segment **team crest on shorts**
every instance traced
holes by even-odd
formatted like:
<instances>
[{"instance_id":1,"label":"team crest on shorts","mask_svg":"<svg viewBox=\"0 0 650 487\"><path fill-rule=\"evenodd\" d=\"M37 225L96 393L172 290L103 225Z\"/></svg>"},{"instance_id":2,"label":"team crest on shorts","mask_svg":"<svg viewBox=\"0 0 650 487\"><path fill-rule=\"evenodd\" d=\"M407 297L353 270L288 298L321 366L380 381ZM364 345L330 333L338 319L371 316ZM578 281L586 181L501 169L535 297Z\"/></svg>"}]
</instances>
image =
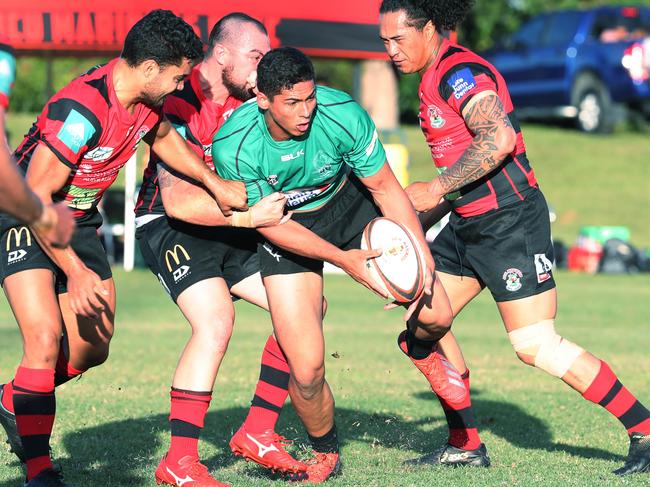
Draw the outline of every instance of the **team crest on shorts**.
<instances>
[{"instance_id":1,"label":"team crest on shorts","mask_svg":"<svg viewBox=\"0 0 650 487\"><path fill-rule=\"evenodd\" d=\"M534 259L535 266L537 277L537 282L542 283L550 279L551 277L552 264L545 254L535 254Z\"/></svg>"},{"instance_id":2,"label":"team crest on shorts","mask_svg":"<svg viewBox=\"0 0 650 487\"><path fill-rule=\"evenodd\" d=\"M506 283L506 290L513 292L518 291L522 286L521 280L523 276L522 272L516 268L509 268L503 274L502 278Z\"/></svg>"}]
</instances>

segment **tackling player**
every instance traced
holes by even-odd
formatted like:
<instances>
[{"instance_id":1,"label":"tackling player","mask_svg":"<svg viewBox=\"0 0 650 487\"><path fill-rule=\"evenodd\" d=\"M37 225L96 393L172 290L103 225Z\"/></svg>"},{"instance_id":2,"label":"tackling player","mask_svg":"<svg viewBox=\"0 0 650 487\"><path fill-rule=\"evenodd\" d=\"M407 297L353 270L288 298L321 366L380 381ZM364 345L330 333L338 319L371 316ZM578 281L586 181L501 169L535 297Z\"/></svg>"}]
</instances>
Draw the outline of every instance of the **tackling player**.
<instances>
[{"instance_id":1,"label":"tackling player","mask_svg":"<svg viewBox=\"0 0 650 487\"><path fill-rule=\"evenodd\" d=\"M602 406L619 419L629 434L630 448L626 464L615 471L618 476L650 469L650 413L621 383L606 363L558 334L554 325L557 308L557 294L552 272L553 251L547 205L526 155L524 142L505 81L492 65L471 51L444 38L440 32L453 29L463 18L473 2L452 0L383 0L380 9L381 38L395 66L403 73L418 73L421 79L419 91L421 128L430 147L439 176L428 182L413 182L406 191L417 211L426 212L446 204L453 210L449 223L435 240L432 248L440 279L449 297L455 316L485 287L489 289L496 303L516 354L524 362L561 379L586 399ZM472 441L457 445L451 437L449 443L430 455L419 459L419 463L456 465L470 463L483 454ZM459 371L469 374L453 335L449 334L439 342L443 350Z\"/></svg>"},{"instance_id":2,"label":"tackling player","mask_svg":"<svg viewBox=\"0 0 650 487\"><path fill-rule=\"evenodd\" d=\"M230 293L268 310L257 257L257 233L249 229L213 228L217 225L253 227L277 224L283 219L285 196L276 192L250 207L248 215L240 213L225 218L212 197L200 187L179 177L157 155L152 153L136 209L137 236L142 253L148 265L183 313L192 328L192 334L180 357L171 386L171 445L156 471L156 480L176 486L176 478L190 478L199 485L221 485L199 461L198 440L209 405L216 376L230 339L234 321L234 310ZM203 61L193 69L183 89L167 97L163 106L165 115L208 166L212 169L212 140L219 127L242 102L254 96L256 68L260 59L270 48L268 34L262 23L242 13L231 13L217 22L210 33L207 52ZM305 470L305 465L291 457L282 445L284 439L274 432L275 423L288 394L288 364L275 339L270 336L263 352L260 380L249 416L230 442L233 451L276 471L297 473Z\"/></svg>"},{"instance_id":3,"label":"tackling player","mask_svg":"<svg viewBox=\"0 0 650 487\"><path fill-rule=\"evenodd\" d=\"M44 202L65 201L75 214L78 228L68 249L55 249L33 232L8 217L3 217L0 245L0 263L4 290L20 328L23 340L23 357L13 380L2 387L0 417L14 451L27 465L27 486L65 486L61 474L53 469L49 451L49 441L55 414L55 387L104 362L107 357L114 324L115 292L110 268L97 234L101 219L96 207L101 196L116 178L120 169L135 152L140 141L145 140L172 168L202 183L220 202L224 211L229 213L231 207L245 207L244 188L218 178L191 150L160 112L166 95L182 87L195 60L202 56L202 45L191 26L169 11L154 10L136 23L127 34L121 56L78 77L52 97L16 152L15 157L31 188Z\"/></svg>"},{"instance_id":4,"label":"tackling player","mask_svg":"<svg viewBox=\"0 0 650 487\"><path fill-rule=\"evenodd\" d=\"M308 482L321 482L340 471L339 447L334 417L334 401L324 373L324 342L322 330L323 260L328 261L342 268L358 281L379 294L367 271L366 261L380 254L375 250L358 250L363 229L372 219L383 214L406 225L425 249L424 237L413 208L386 161L385 153L374 126L366 112L346 94L329 88L315 86L313 66L305 55L290 47L267 52L258 65L257 98L240 107L221 128L214 139L213 154L217 171L225 177L246 182L249 205L278 190L290 194L286 204L295 214L286 224L257 229L266 240L258 245L261 271L269 302L275 333L288 359L291 375L289 388L293 404L308 432L315 454L307 468ZM409 308L409 324L420 336L435 338L444 335L451 325L451 311L444 291L433 275L433 259L426 250L427 273L426 294ZM460 381L455 391L449 383L450 392L466 396L465 386ZM446 369L438 377L448 383Z\"/></svg>"}]
</instances>

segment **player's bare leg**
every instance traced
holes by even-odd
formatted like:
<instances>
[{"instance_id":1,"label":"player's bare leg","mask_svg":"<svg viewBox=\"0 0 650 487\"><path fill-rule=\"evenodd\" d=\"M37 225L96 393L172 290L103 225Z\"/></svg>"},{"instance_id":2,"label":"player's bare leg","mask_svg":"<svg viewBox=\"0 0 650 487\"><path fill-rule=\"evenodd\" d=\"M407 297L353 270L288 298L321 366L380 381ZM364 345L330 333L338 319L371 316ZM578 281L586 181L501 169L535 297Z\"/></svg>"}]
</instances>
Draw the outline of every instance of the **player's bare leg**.
<instances>
[{"instance_id":1,"label":"player's bare leg","mask_svg":"<svg viewBox=\"0 0 650 487\"><path fill-rule=\"evenodd\" d=\"M206 467L200 463L198 452L198 442L211 399L214 382L231 337L234 321L234 309L227 284L222 278L209 278L193 284L181 293L177 300L177 304L191 326L192 331L191 336L181 354L174 376L170 393L171 399L171 410L169 418L171 429L171 442L170 447L156 470L157 483L176 485L178 479L191 479L199 485L219 485L218 481L211 475Z\"/></svg>"},{"instance_id":2,"label":"player's bare leg","mask_svg":"<svg viewBox=\"0 0 650 487\"><path fill-rule=\"evenodd\" d=\"M469 375L461 350L452 333L448 332L440 339L440 330L444 331L451 326L452 317L468 302L480 292L481 288L475 278L464 281L453 281L449 291L445 285L448 275L436 273L434 293L416 313L416 320L409 321L409 329L400 336L400 347L411 359L416 366L427 377L443 408L449 428L448 443L430 454L410 462L412 464L461 466L462 465L487 467L490 463L485 447L481 442L476 427L470 398Z\"/></svg>"},{"instance_id":3,"label":"player's bare leg","mask_svg":"<svg viewBox=\"0 0 650 487\"><path fill-rule=\"evenodd\" d=\"M519 358L524 363L541 369L552 375L561 379L588 400L601 405L621 421L630 436L630 449L627 460L624 466L614 472L621 475L650 470L650 412L622 385L606 363L580 347L557 334L554 324L557 308L557 294L555 288L538 295L519 300L497 303L500 312L510 339Z\"/></svg>"},{"instance_id":4,"label":"player's bare leg","mask_svg":"<svg viewBox=\"0 0 650 487\"><path fill-rule=\"evenodd\" d=\"M55 384L58 386L76 377L91 368L101 365L108 358L110 342L114 331L114 321L116 302L114 280L110 278L102 281L104 288L109 294L100 298L104 307L97 317L90 318L73 313L70 307L68 293L58 294L59 307L64 323L64 336L62 337L56 364Z\"/></svg>"},{"instance_id":5,"label":"player's bare leg","mask_svg":"<svg viewBox=\"0 0 650 487\"><path fill-rule=\"evenodd\" d=\"M4 281L4 290L21 332L23 341L23 357L12 382L3 391L2 423L6 430L13 450L27 465L27 481L44 472L52 471L53 467L49 451L49 441L54 422L55 410L54 380L55 368L63 326L54 287L54 277L51 271L43 269L31 269L8 276ZM13 404L5 402L10 396ZM9 407L14 415L7 415ZM26 434L17 435L20 430Z\"/></svg>"},{"instance_id":6,"label":"player's bare leg","mask_svg":"<svg viewBox=\"0 0 650 487\"><path fill-rule=\"evenodd\" d=\"M310 481L323 481L340 470L338 439L334 419L334 398L325 378L324 353L325 344L322 329L323 303L323 282L321 273L304 272L295 274L275 275L264 278L275 334L288 360L290 372L289 390L294 407L306 429L315 452L315 459L309 466L307 471Z\"/></svg>"}]
</instances>

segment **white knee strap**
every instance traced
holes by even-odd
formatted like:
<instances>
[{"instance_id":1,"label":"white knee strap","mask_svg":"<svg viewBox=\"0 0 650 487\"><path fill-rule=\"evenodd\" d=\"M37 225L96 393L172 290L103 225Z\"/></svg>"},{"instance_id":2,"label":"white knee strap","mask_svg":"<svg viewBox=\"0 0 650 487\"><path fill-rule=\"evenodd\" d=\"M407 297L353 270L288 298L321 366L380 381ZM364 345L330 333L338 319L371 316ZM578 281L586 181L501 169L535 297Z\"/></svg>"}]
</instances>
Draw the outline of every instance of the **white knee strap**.
<instances>
[{"instance_id":1,"label":"white knee strap","mask_svg":"<svg viewBox=\"0 0 650 487\"><path fill-rule=\"evenodd\" d=\"M535 357L535 366L547 372L551 375L561 378L568 372L574 362L584 351L581 347L563 338L554 331L554 320L549 319L514 330L508 334L515 351Z\"/></svg>"}]
</instances>

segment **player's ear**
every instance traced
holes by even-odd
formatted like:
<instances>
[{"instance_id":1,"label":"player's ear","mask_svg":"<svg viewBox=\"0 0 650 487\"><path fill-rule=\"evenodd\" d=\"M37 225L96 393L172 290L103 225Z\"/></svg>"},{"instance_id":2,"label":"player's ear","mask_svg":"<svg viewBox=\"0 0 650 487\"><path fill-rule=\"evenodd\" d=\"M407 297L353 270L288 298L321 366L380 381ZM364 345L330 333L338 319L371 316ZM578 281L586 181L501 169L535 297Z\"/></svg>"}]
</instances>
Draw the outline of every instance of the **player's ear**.
<instances>
[{"instance_id":1,"label":"player's ear","mask_svg":"<svg viewBox=\"0 0 650 487\"><path fill-rule=\"evenodd\" d=\"M430 19L424 26L422 31L424 35L426 40L429 41L436 35L436 28L432 21Z\"/></svg>"},{"instance_id":2,"label":"player's ear","mask_svg":"<svg viewBox=\"0 0 650 487\"><path fill-rule=\"evenodd\" d=\"M150 79L156 76L160 71L160 66L155 60L149 59L142 62L138 67L141 71L146 79Z\"/></svg>"},{"instance_id":3,"label":"player's ear","mask_svg":"<svg viewBox=\"0 0 650 487\"><path fill-rule=\"evenodd\" d=\"M214 45L213 51L213 55L216 61L219 65L224 65L226 62L226 58L228 53L228 49L223 45L218 43Z\"/></svg>"},{"instance_id":4,"label":"player's ear","mask_svg":"<svg viewBox=\"0 0 650 487\"><path fill-rule=\"evenodd\" d=\"M268 97L264 94L258 91L256 97L257 95L257 101L259 108L263 110L267 110L268 109L270 105L270 101Z\"/></svg>"}]
</instances>

